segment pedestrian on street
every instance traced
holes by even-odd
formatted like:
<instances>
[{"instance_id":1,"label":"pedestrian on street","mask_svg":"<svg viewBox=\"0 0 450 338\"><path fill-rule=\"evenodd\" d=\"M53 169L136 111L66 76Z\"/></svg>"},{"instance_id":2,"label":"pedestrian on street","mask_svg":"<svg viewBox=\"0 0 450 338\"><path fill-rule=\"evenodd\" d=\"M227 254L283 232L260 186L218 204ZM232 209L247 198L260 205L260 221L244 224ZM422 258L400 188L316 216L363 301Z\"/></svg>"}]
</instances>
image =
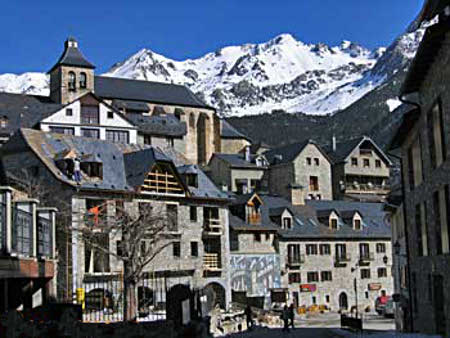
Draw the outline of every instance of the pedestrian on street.
<instances>
[{"instance_id":1,"label":"pedestrian on street","mask_svg":"<svg viewBox=\"0 0 450 338\"><path fill-rule=\"evenodd\" d=\"M283 321L284 326L282 331L285 332L289 332L289 310L287 305L285 305L282 312L281 317L281 318Z\"/></svg>"},{"instance_id":2,"label":"pedestrian on street","mask_svg":"<svg viewBox=\"0 0 450 338\"><path fill-rule=\"evenodd\" d=\"M250 330L253 326L252 311L250 305L247 305L246 309L245 310L246 319L247 325L247 329Z\"/></svg>"},{"instance_id":3,"label":"pedestrian on street","mask_svg":"<svg viewBox=\"0 0 450 338\"><path fill-rule=\"evenodd\" d=\"M295 328L294 323L295 313L294 309L294 305L292 302L289 308L289 313L290 325L293 329Z\"/></svg>"}]
</instances>

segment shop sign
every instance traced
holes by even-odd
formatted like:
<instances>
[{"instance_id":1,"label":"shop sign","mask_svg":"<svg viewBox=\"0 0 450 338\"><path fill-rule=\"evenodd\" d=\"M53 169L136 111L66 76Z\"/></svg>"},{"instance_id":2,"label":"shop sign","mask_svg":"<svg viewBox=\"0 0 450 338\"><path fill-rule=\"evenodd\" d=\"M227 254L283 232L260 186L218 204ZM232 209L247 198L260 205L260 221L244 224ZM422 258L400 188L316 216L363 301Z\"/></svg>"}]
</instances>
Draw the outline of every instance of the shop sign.
<instances>
[{"instance_id":1,"label":"shop sign","mask_svg":"<svg viewBox=\"0 0 450 338\"><path fill-rule=\"evenodd\" d=\"M315 292L316 290L316 284L300 284L300 292Z\"/></svg>"}]
</instances>

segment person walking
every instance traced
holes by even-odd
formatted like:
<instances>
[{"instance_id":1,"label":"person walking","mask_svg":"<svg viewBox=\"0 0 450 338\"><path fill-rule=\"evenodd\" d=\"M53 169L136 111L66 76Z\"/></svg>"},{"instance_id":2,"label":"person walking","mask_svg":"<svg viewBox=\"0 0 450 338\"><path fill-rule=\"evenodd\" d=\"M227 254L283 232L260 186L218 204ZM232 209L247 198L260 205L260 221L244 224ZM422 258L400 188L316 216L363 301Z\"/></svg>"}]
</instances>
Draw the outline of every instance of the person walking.
<instances>
[{"instance_id":1,"label":"person walking","mask_svg":"<svg viewBox=\"0 0 450 338\"><path fill-rule=\"evenodd\" d=\"M290 325L293 329L295 328L294 324L295 314L294 304L292 302L291 305L289 307L289 315Z\"/></svg>"},{"instance_id":2,"label":"person walking","mask_svg":"<svg viewBox=\"0 0 450 338\"><path fill-rule=\"evenodd\" d=\"M283 321L284 326L282 331L285 332L289 332L289 310L287 305L285 305L282 312L281 317L281 318Z\"/></svg>"},{"instance_id":3,"label":"person walking","mask_svg":"<svg viewBox=\"0 0 450 338\"><path fill-rule=\"evenodd\" d=\"M253 326L252 311L250 305L247 305L246 310L245 308L246 321L247 325L247 329L250 330Z\"/></svg>"}]
</instances>

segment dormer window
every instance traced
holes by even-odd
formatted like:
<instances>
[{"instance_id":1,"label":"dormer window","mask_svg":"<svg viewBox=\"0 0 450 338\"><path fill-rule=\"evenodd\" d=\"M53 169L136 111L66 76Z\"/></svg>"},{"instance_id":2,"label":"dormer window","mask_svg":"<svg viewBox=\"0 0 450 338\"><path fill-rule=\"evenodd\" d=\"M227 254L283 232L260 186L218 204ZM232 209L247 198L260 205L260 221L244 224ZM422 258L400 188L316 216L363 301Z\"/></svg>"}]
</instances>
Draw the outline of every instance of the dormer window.
<instances>
[{"instance_id":1,"label":"dormer window","mask_svg":"<svg viewBox=\"0 0 450 338\"><path fill-rule=\"evenodd\" d=\"M198 175L196 174L186 174L185 176L186 180L186 184L191 187L198 187Z\"/></svg>"},{"instance_id":2,"label":"dormer window","mask_svg":"<svg viewBox=\"0 0 450 338\"><path fill-rule=\"evenodd\" d=\"M377 168L381 168L381 160L375 160L375 167Z\"/></svg>"},{"instance_id":3,"label":"dormer window","mask_svg":"<svg viewBox=\"0 0 450 338\"><path fill-rule=\"evenodd\" d=\"M361 230L361 220L359 219L355 219L354 222L354 229L357 230Z\"/></svg>"},{"instance_id":4,"label":"dormer window","mask_svg":"<svg viewBox=\"0 0 450 338\"><path fill-rule=\"evenodd\" d=\"M76 89L76 77L75 73L71 71L71 72L68 73L68 87L69 91L75 91Z\"/></svg>"},{"instance_id":5,"label":"dormer window","mask_svg":"<svg viewBox=\"0 0 450 338\"><path fill-rule=\"evenodd\" d=\"M358 159L354 157L351 158L351 163L352 167L357 167L358 165Z\"/></svg>"},{"instance_id":6,"label":"dormer window","mask_svg":"<svg viewBox=\"0 0 450 338\"><path fill-rule=\"evenodd\" d=\"M3 129L8 127L8 119L5 117L1 117L0 120L0 128L2 128Z\"/></svg>"},{"instance_id":7,"label":"dormer window","mask_svg":"<svg viewBox=\"0 0 450 338\"><path fill-rule=\"evenodd\" d=\"M98 178L102 179L103 178L102 169L102 163L96 162L82 162L80 165L82 171L89 177L94 178Z\"/></svg>"},{"instance_id":8,"label":"dormer window","mask_svg":"<svg viewBox=\"0 0 450 338\"><path fill-rule=\"evenodd\" d=\"M336 218L331 218L330 221L330 228L332 229L336 229L334 230L338 229L338 219Z\"/></svg>"},{"instance_id":9,"label":"dormer window","mask_svg":"<svg viewBox=\"0 0 450 338\"><path fill-rule=\"evenodd\" d=\"M87 86L87 78L86 73L82 72L80 75L80 88L86 88Z\"/></svg>"},{"instance_id":10,"label":"dormer window","mask_svg":"<svg viewBox=\"0 0 450 338\"><path fill-rule=\"evenodd\" d=\"M282 228L286 230L287 230L291 229L292 225L292 219L289 217L284 217L282 221Z\"/></svg>"}]
</instances>

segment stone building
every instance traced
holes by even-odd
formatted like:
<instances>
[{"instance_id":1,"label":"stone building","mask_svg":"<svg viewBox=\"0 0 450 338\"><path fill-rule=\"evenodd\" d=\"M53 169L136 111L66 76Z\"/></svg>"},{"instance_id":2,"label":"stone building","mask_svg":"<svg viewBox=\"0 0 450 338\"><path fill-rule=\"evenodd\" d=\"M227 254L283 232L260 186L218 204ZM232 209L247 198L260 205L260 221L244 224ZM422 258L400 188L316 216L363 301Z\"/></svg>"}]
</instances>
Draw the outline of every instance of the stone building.
<instances>
[{"instance_id":1,"label":"stone building","mask_svg":"<svg viewBox=\"0 0 450 338\"><path fill-rule=\"evenodd\" d=\"M102 127L115 128L122 132L118 137L123 137L124 130L130 129L129 142L134 143L133 128L138 129L137 143L152 145L160 147L171 146L177 151L183 153L190 163L205 165L215 152L220 152L222 139L224 143L224 152L233 152L242 150L251 142L234 128L218 118L215 109L202 102L186 87L180 85L101 76L94 75L95 66L81 53L77 40L70 38L65 43L64 50L60 58L50 70L50 93L49 97L20 94L0 93L0 115L3 121L0 127L0 137L4 142L19 128L34 128L45 118L43 125L48 127L52 124L57 124L61 128L75 128L75 135L81 135L81 128L86 129L85 133L91 137L99 135L102 139ZM87 93L93 93L102 104L83 104ZM124 116L129 123L125 123L122 118L102 119L102 110L113 112L114 116ZM82 115L88 117L82 121L75 120L80 102ZM49 118L49 113L60 111L67 113L68 109L72 109L72 114L63 116L61 112ZM65 129L55 129L65 133ZM109 137L116 137L112 132ZM90 133L87 129L95 130ZM101 109L106 105L108 109Z\"/></svg>"},{"instance_id":2,"label":"stone building","mask_svg":"<svg viewBox=\"0 0 450 338\"><path fill-rule=\"evenodd\" d=\"M0 190L0 291L2 295L0 299L0 313L15 309L29 309L46 303L54 298L56 294L56 258L55 235L55 208L42 207L37 199L31 199L25 194L19 192L10 187L2 186Z\"/></svg>"},{"instance_id":3,"label":"stone building","mask_svg":"<svg viewBox=\"0 0 450 338\"><path fill-rule=\"evenodd\" d=\"M389 192L389 182L391 161L372 139L366 136L340 142L336 142L333 138L333 143L330 148L325 148L333 163L332 169L333 193L333 198L358 201L383 201Z\"/></svg>"},{"instance_id":4,"label":"stone building","mask_svg":"<svg viewBox=\"0 0 450 338\"><path fill-rule=\"evenodd\" d=\"M268 162L264 155L251 155L249 151L250 147L248 145L243 154L231 154L215 153L208 164L210 176L217 186L222 187L226 190L239 194L245 194L263 189L267 189L266 185L265 176L268 169Z\"/></svg>"},{"instance_id":5,"label":"stone building","mask_svg":"<svg viewBox=\"0 0 450 338\"><path fill-rule=\"evenodd\" d=\"M284 197L265 194L238 195L230 208L230 241L231 256L237 259L236 264L231 263L231 286L233 291L246 292L247 297L264 295L266 306L283 299L279 294L284 292L284 300L300 306L323 305L334 311L350 311L356 304L354 281L356 280L359 310L374 309L375 300L383 291L390 295L393 291L391 240L391 230L381 203L370 203L339 201L311 200L293 199L293 203ZM269 259L276 260L278 255L279 265L269 261L260 274L253 275L252 270L249 266L260 264ZM259 256L262 262L254 261L254 256Z\"/></svg>"},{"instance_id":6,"label":"stone building","mask_svg":"<svg viewBox=\"0 0 450 338\"><path fill-rule=\"evenodd\" d=\"M408 258L409 262L410 312L411 330L425 333L450 334L450 219L450 158L449 154L450 124L449 67L450 51L449 43L450 21L448 1L427 1L420 19L429 20L438 14L438 22L428 27L401 89L401 100L416 107L404 116L404 119L390 148L400 150L401 156L404 195L403 200Z\"/></svg>"},{"instance_id":7,"label":"stone building","mask_svg":"<svg viewBox=\"0 0 450 338\"><path fill-rule=\"evenodd\" d=\"M205 291L205 307L210 310L216 303L223 307L227 306L231 297L229 283L228 197L218 189L196 165L186 164L182 156L169 149L164 153L158 148L144 145L113 143L100 140L28 129L21 129L1 148L2 164L7 182L19 186L32 179L55 200L56 205L68 215L71 225L68 231L58 231L56 238L59 255L58 292L60 299L71 299L79 287L85 290L87 299L91 290L98 292L99 285L106 279L114 278L119 281L123 269L117 243L122 238L109 234L98 239L107 248L108 254L86 244L76 228L90 220L86 215L94 215L94 221L100 217L117 217L121 207L134 213L149 208L161 209L161 213L169 215L174 222L166 227L170 237L168 244L145 269L146 285L141 284L140 289L153 295L154 305L166 305L166 292L180 285ZM80 159L81 178L76 178L70 164L75 157ZM116 302L119 296L114 290L104 290Z\"/></svg>"},{"instance_id":8,"label":"stone building","mask_svg":"<svg viewBox=\"0 0 450 338\"><path fill-rule=\"evenodd\" d=\"M313 141L309 140L305 142L294 144L271 150L264 153L270 164L268 175L268 183L270 194L277 194L289 198L292 196L292 188L298 188L303 195L303 198L312 199L324 199L329 200L333 198L332 175L332 163L329 157L320 146Z\"/></svg>"}]
</instances>

